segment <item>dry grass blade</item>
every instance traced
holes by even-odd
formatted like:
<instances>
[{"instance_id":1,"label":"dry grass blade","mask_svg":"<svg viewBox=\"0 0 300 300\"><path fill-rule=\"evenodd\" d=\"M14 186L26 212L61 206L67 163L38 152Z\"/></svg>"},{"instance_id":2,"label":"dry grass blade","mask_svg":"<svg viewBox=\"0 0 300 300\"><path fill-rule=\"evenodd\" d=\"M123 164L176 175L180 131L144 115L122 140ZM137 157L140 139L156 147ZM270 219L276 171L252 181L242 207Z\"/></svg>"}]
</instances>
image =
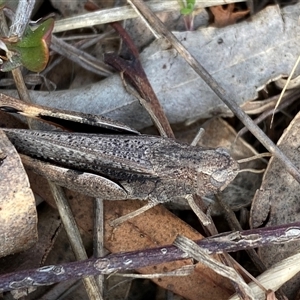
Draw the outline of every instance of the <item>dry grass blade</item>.
<instances>
[{"instance_id":1,"label":"dry grass blade","mask_svg":"<svg viewBox=\"0 0 300 300\"><path fill-rule=\"evenodd\" d=\"M298 67L300 60L300 56L298 56L297 60L290 74L282 91L274 109L272 116L270 127L272 127L273 122L274 120L274 116L277 109L280 104L283 97L286 91L293 76L295 72L297 67Z\"/></svg>"},{"instance_id":2,"label":"dry grass blade","mask_svg":"<svg viewBox=\"0 0 300 300\"><path fill-rule=\"evenodd\" d=\"M58 38L53 35L52 38L51 49L60 54L64 56L78 64L85 69L101 76L108 76L112 74L111 70L103 63L89 54L65 42L61 39Z\"/></svg>"},{"instance_id":3,"label":"dry grass blade","mask_svg":"<svg viewBox=\"0 0 300 300\"><path fill-rule=\"evenodd\" d=\"M253 295L251 291L240 275L232 268L224 265L215 259L209 256L205 250L200 247L194 242L187 238L180 236L178 236L174 242L174 245L195 259L213 270L217 273L229 279L238 285L239 289L243 295L243 299L257 299Z\"/></svg>"},{"instance_id":4,"label":"dry grass blade","mask_svg":"<svg viewBox=\"0 0 300 300\"><path fill-rule=\"evenodd\" d=\"M66 231L74 253L77 260L83 260L87 259L87 255L77 226L71 210L67 200L61 187L58 186L49 181L49 185L52 192L58 208L64 227ZM94 277L89 276L82 279L90 299L102 299L101 293Z\"/></svg>"},{"instance_id":5,"label":"dry grass blade","mask_svg":"<svg viewBox=\"0 0 300 300\"><path fill-rule=\"evenodd\" d=\"M104 212L103 199L97 198L96 197L94 207L95 205L94 212L95 210L94 225L94 256L97 257L103 257L105 256L104 245ZM103 275L99 275L95 278L97 283L101 294L103 294L104 288L104 279L105 279Z\"/></svg>"},{"instance_id":6,"label":"dry grass blade","mask_svg":"<svg viewBox=\"0 0 300 300\"><path fill-rule=\"evenodd\" d=\"M115 22L138 17L138 14L129 6L124 6L116 8L101 10L86 14L76 16L57 21L55 22L55 26L53 32L59 32L97 25ZM153 11L157 12L168 11L179 11L181 8L178 0L169 0L167 1L150 1L149 5ZM195 4L195 9L212 6L237 2L241 2L237 0L197 0Z\"/></svg>"},{"instance_id":7,"label":"dry grass blade","mask_svg":"<svg viewBox=\"0 0 300 300\"><path fill-rule=\"evenodd\" d=\"M199 208L197 204L193 198L193 196L189 195L186 197L186 201L187 199L189 205L195 213L200 221L204 226L209 226L211 224L212 220Z\"/></svg>"},{"instance_id":8,"label":"dry grass blade","mask_svg":"<svg viewBox=\"0 0 300 300\"><path fill-rule=\"evenodd\" d=\"M298 253L289 257L275 264L262 274L257 277L257 280L266 288L270 290L276 291L286 282L290 279L300 271L300 266L299 261L300 257L300 253ZM256 300L265 300L265 295L263 292L255 283L251 282L248 286L251 288ZM231 296L230 300L236 300L240 299L238 295L236 295L232 297Z\"/></svg>"},{"instance_id":9,"label":"dry grass blade","mask_svg":"<svg viewBox=\"0 0 300 300\"><path fill-rule=\"evenodd\" d=\"M0 110L11 113L19 114L27 117L36 119L40 120L44 122L48 122L56 126L73 131L75 130L79 131L89 129L86 131L96 131L95 127L101 127L109 130L125 132L131 134L140 134L137 131L122 123L97 115L86 114L77 112L57 109L24 102L12 97L0 93Z\"/></svg>"}]
</instances>

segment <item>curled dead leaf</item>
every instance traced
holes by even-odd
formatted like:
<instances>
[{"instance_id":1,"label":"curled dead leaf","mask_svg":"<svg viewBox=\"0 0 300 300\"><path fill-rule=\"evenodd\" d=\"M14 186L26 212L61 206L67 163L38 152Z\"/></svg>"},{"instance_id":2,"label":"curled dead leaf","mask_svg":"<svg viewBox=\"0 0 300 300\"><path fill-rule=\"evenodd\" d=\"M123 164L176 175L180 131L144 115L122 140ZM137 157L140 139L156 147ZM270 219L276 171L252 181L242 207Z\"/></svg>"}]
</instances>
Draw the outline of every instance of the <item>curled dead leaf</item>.
<instances>
[{"instance_id":1,"label":"curled dead leaf","mask_svg":"<svg viewBox=\"0 0 300 300\"><path fill-rule=\"evenodd\" d=\"M266 170L263 179L261 187L255 194L252 204L250 218L250 223L251 227L257 227L263 225L268 226L292 223L299 220L300 216L299 202L299 183L291 176L277 159L272 157ZM291 160L299 170L300 165L299 156L300 141L299 137L300 123L300 114L299 112L283 134L278 142L279 147ZM279 247L277 245L260 248L259 253L264 262L268 266L280 261L285 258L292 255L297 251L299 252L299 240ZM294 298L299 286L300 278L299 273L287 283L283 287L284 292L290 299Z\"/></svg>"},{"instance_id":2,"label":"curled dead leaf","mask_svg":"<svg viewBox=\"0 0 300 300\"><path fill-rule=\"evenodd\" d=\"M4 133L0 129L0 145L2 158L6 157L0 167L0 225L0 257L1 257L28 249L36 243L37 239L37 217L34 197L29 185L28 179L19 157L14 147L9 141Z\"/></svg>"},{"instance_id":3,"label":"curled dead leaf","mask_svg":"<svg viewBox=\"0 0 300 300\"><path fill-rule=\"evenodd\" d=\"M249 9L245 10L238 10L236 6L237 5L233 3L231 4L215 6L210 7L210 10L214 17L214 25L217 27L224 27L229 25L234 24L239 20L243 18L248 15L250 11Z\"/></svg>"}]
</instances>

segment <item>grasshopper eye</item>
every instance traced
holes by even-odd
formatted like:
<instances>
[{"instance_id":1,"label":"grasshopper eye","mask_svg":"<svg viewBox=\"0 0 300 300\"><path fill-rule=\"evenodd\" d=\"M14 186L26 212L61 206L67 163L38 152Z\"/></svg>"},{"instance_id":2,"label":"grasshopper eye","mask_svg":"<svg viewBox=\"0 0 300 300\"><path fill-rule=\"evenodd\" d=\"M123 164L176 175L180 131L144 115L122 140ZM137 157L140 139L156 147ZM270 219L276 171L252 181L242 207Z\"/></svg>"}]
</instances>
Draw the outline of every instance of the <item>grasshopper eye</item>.
<instances>
[{"instance_id":1,"label":"grasshopper eye","mask_svg":"<svg viewBox=\"0 0 300 300\"><path fill-rule=\"evenodd\" d=\"M216 187L220 187L224 185L226 182L228 178L228 171L224 169L225 170L219 170L213 173L211 176L210 180L212 184Z\"/></svg>"}]
</instances>

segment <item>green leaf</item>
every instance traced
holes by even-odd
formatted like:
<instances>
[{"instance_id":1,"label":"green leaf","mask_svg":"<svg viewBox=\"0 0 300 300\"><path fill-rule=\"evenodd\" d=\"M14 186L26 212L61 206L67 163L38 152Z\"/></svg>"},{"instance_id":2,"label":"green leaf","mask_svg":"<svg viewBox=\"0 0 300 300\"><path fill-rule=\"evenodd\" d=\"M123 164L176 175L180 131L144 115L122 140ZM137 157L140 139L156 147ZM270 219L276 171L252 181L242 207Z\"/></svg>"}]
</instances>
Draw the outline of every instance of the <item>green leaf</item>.
<instances>
[{"instance_id":1,"label":"green leaf","mask_svg":"<svg viewBox=\"0 0 300 300\"><path fill-rule=\"evenodd\" d=\"M1 68L2 71L9 70L10 67L12 69L17 67L21 64L29 70L35 72L39 72L43 70L46 66L48 62L49 58L49 51L48 46L51 40L51 35L54 24L54 19L50 18L42 23L37 29L33 30L29 27L27 29L23 37L19 42L7 44L8 49L14 54L9 61L5 62Z\"/></svg>"},{"instance_id":2,"label":"green leaf","mask_svg":"<svg viewBox=\"0 0 300 300\"><path fill-rule=\"evenodd\" d=\"M181 8L180 13L184 15L188 15L192 13L194 9L195 3L196 0L186 0L186 3L183 3L183 1L181 1L182 10Z\"/></svg>"}]
</instances>

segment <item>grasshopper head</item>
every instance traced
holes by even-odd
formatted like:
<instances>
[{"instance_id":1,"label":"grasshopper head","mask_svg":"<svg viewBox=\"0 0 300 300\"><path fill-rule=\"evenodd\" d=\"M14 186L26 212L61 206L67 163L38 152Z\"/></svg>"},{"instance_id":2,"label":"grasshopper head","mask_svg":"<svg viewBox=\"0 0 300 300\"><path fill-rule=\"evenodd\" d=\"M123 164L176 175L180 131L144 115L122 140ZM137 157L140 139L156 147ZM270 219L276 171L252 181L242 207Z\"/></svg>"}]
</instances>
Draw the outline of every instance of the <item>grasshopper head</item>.
<instances>
[{"instance_id":1,"label":"grasshopper head","mask_svg":"<svg viewBox=\"0 0 300 300\"><path fill-rule=\"evenodd\" d=\"M203 160L197 170L197 195L203 196L207 194L216 193L223 190L236 176L239 170L239 166L237 162L231 157L227 150L222 148L218 148L213 150L206 150L206 159Z\"/></svg>"}]
</instances>

